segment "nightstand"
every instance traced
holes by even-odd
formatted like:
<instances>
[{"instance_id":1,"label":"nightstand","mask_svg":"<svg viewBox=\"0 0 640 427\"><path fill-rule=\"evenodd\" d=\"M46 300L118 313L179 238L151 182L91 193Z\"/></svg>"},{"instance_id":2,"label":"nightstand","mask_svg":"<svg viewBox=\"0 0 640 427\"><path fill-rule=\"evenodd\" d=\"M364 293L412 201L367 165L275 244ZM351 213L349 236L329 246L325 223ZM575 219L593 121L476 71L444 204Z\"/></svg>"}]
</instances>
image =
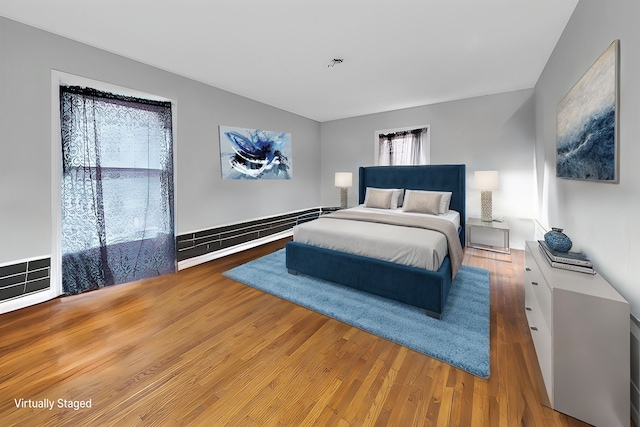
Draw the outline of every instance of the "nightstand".
<instances>
[{"instance_id":1,"label":"nightstand","mask_svg":"<svg viewBox=\"0 0 640 427\"><path fill-rule=\"evenodd\" d=\"M481 249L496 252L510 254L509 235L509 224L504 220L500 222L496 221L486 222L482 221L478 218L468 218L466 223L467 233L467 246L471 248Z\"/></svg>"}]
</instances>

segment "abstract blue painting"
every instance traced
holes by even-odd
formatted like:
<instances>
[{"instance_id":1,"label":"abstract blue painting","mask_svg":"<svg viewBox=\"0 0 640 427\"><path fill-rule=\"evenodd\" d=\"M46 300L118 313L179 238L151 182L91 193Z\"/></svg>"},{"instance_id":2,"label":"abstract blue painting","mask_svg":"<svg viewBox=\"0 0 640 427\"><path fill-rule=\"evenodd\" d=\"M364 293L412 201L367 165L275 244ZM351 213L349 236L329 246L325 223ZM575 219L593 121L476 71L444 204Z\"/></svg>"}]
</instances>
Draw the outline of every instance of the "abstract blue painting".
<instances>
[{"instance_id":1,"label":"abstract blue painting","mask_svg":"<svg viewBox=\"0 0 640 427\"><path fill-rule=\"evenodd\" d=\"M618 182L618 156L617 127L618 105L618 59L619 41L615 40L558 104L557 111L557 142L556 175L561 178L610 182Z\"/></svg>"},{"instance_id":2,"label":"abstract blue painting","mask_svg":"<svg viewBox=\"0 0 640 427\"><path fill-rule=\"evenodd\" d=\"M237 180L248 179L292 179L291 151L291 134L287 133L225 126L219 126L221 166L223 179Z\"/></svg>"}]
</instances>

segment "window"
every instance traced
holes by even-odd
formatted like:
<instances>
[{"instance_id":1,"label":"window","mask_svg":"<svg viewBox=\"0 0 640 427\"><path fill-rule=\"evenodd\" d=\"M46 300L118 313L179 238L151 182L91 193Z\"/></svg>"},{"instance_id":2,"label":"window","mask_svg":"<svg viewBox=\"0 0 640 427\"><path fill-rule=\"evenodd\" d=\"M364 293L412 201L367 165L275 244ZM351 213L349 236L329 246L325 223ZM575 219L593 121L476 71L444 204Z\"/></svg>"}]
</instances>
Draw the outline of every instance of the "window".
<instances>
[{"instance_id":1,"label":"window","mask_svg":"<svg viewBox=\"0 0 640 427\"><path fill-rule=\"evenodd\" d=\"M63 293L70 294L101 287L174 272L176 266L174 220L172 113L170 102L131 97L78 86L60 86L60 113L62 160L61 187L61 225L62 283Z\"/></svg>"},{"instance_id":2,"label":"window","mask_svg":"<svg viewBox=\"0 0 640 427\"><path fill-rule=\"evenodd\" d=\"M376 132L377 156L377 160L376 164L382 166L405 165L425 165L430 163L430 132L427 126L402 129L379 131Z\"/></svg>"}]
</instances>

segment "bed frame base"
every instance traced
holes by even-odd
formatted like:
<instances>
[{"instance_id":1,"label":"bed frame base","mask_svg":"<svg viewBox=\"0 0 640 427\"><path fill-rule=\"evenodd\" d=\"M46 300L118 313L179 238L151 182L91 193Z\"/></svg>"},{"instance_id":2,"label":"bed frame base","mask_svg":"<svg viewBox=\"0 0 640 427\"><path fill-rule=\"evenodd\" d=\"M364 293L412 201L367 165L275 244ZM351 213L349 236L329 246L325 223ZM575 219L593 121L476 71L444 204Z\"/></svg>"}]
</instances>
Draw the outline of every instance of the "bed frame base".
<instances>
[{"instance_id":1,"label":"bed frame base","mask_svg":"<svg viewBox=\"0 0 640 427\"><path fill-rule=\"evenodd\" d=\"M442 319L441 318L441 314L430 310L425 310L426 314L431 317L435 318L438 320ZM297 271L292 269L288 269L288 273L292 275L298 275L298 273Z\"/></svg>"},{"instance_id":2,"label":"bed frame base","mask_svg":"<svg viewBox=\"0 0 640 427\"><path fill-rule=\"evenodd\" d=\"M289 241L286 246L286 266L289 272L294 272L311 276L343 285L415 306L426 310L429 316L439 318L445 305L451 284L451 264L448 256L444 259L439 271L429 271L424 269L397 264L389 262Z\"/></svg>"}]
</instances>

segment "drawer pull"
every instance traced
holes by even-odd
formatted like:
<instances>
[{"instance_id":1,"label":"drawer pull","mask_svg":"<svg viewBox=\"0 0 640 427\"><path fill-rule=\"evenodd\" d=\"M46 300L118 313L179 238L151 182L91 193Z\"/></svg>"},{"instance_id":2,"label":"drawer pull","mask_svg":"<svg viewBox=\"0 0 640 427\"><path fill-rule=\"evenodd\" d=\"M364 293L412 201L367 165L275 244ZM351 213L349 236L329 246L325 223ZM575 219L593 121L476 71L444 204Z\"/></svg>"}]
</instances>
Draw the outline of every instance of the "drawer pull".
<instances>
[{"instance_id":1,"label":"drawer pull","mask_svg":"<svg viewBox=\"0 0 640 427\"><path fill-rule=\"evenodd\" d=\"M530 282L533 284L531 285L538 286L538 282L532 282L534 281Z\"/></svg>"},{"instance_id":2,"label":"drawer pull","mask_svg":"<svg viewBox=\"0 0 640 427\"><path fill-rule=\"evenodd\" d=\"M527 267L524 269L528 272L532 271L531 270L531 269Z\"/></svg>"},{"instance_id":3,"label":"drawer pull","mask_svg":"<svg viewBox=\"0 0 640 427\"><path fill-rule=\"evenodd\" d=\"M533 331L538 331L538 328L534 326L532 326L529 328Z\"/></svg>"},{"instance_id":4,"label":"drawer pull","mask_svg":"<svg viewBox=\"0 0 640 427\"><path fill-rule=\"evenodd\" d=\"M525 310L530 311L531 311L533 310L529 307L525 307Z\"/></svg>"}]
</instances>

